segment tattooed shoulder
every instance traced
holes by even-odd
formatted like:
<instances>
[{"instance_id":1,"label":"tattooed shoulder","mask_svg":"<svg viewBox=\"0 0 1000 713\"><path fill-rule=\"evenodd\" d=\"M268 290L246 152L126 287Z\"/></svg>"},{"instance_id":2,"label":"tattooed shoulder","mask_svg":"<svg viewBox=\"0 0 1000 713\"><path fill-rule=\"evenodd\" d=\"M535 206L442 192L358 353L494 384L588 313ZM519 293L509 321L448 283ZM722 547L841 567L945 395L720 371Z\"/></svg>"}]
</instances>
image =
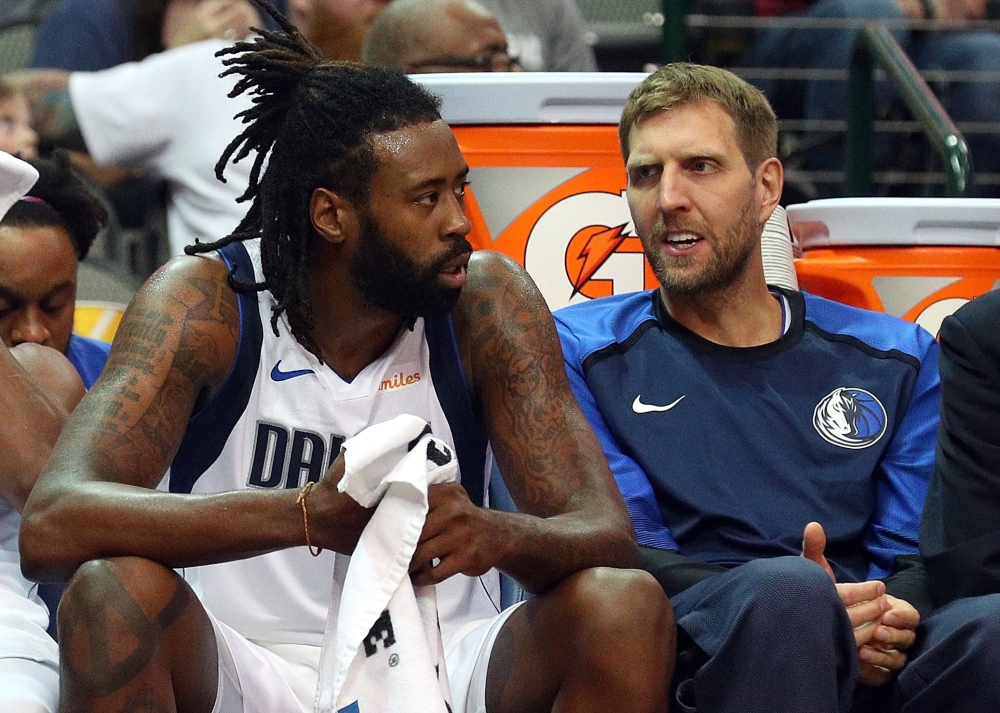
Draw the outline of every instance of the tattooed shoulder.
<instances>
[{"instance_id":1,"label":"tattooed shoulder","mask_svg":"<svg viewBox=\"0 0 1000 713\"><path fill-rule=\"evenodd\" d=\"M234 357L239 334L239 315L236 295L227 282L227 271L224 263L203 257L174 259L151 277L124 316L115 340L115 348L108 366L128 366L143 374L150 375L166 368L184 373L203 387L226 375Z\"/></svg>"},{"instance_id":2,"label":"tattooed shoulder","mask_svg":"<svg viewBox=\"0 0 1000 713\"><path fill-rule=\"evenodd\" d=\"M509 487L521 509L544 516L560 511L580 483L580 474L586 471L577 439L586 425L579 416L567 381L562 355L552 317L538 289L521 267L496 253L477 252L469 267L469 282L453 314L461 352L482 409L483 423Z\"/></svg>"},{"instance_id":3,"label":"tattooed shoulder","mask_svg":"<svg viewBox=\"0 0 1000 713\"><path fill-rule=\"evenodd\" d=\"M239 336L239 322L236 295L228 284L225 264L203 257L176 258L149 279L126 312L114 342L106 368L74 416L72 430L88 431L90 442L98 442L102 469L122 473L122 464L139 464L136 480L143 481L170 462L182 436L193 407L199 396L207 395L223 383L234 360Z\"/></svg>"},{"instance_id":4,"label":"tattooed shoulder","mask_svg":"<svg viewBox=\"0 0 1000 713\"><path fill-rule=\"evenodd\" d=\"M525 332L533 332L533 327L551 324L551 316L539 291L523 268L508 257L492 251L475 251L469 263L467 284L453 314L457 334L461 342L470 348L469 359L475 362L481 357L493 362L491 351L495 339L505 336L531 336ZM514 333L504 334L504 329L512 329Z\"/></svg>"}]
</instances>

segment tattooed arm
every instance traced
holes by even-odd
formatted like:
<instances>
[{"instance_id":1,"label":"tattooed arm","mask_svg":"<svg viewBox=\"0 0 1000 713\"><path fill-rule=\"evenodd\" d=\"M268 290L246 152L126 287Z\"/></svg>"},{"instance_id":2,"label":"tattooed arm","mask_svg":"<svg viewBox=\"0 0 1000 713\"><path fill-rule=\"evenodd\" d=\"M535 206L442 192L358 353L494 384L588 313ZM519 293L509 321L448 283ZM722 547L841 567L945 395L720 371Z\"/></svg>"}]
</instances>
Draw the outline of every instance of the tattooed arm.
<instances>
[{"instance_id":1,"label":"tattooed arm","mask_svg":"<svg viewBox=\"0 0 1000 713\"><path fill-rule=\"evenodd\" d=\"M294 491L275 492L245 491L207 495L173 494L154 490L178 449L195 402L209 398L223 384L235 357L239 329L236 296L227 283L227 269L221 261L202 257L175 258L150 279L130 306L120 326L105 370L70 418L25 508L20 539L22 567L27 576L41 580L67 578L83 562L98 558L132 555L153 560L172 568L244 558L276 549L305 544L302 513ZM350 530L352 513L361 521L364 511L346 496L339 496L330 477L313 487L309 499L311 534L315 545L350 552L364 523ZM336 529L322 527L323 523L336 523Z\"/></svg>"},{"instance_id":2,"label":"tattooed arm","mask_svg":"<svg viewBox=\"0 0 1000 713\"><path fill-rule=\"evenodd\" d=\"M505 481L521 513L507 513L466 507L444 507L445 500L460 502L460 486L436 486L431 497L431 512L415 562L424 568L415 578L416 583L438 581L458 571L474 575L496 565L534 593L579 570L595 566L638 567L639 555L629 517L598 443L570 390L553 320L537 288L520 266L494 252L483 251L473 254L462 296L453 314L464 365L481 404L482 419ZM461 519L467 522L461 543L448 543L449 532ZM426 565L435 557L442 561L432 568Z\"/></svg>"}]
</instances>

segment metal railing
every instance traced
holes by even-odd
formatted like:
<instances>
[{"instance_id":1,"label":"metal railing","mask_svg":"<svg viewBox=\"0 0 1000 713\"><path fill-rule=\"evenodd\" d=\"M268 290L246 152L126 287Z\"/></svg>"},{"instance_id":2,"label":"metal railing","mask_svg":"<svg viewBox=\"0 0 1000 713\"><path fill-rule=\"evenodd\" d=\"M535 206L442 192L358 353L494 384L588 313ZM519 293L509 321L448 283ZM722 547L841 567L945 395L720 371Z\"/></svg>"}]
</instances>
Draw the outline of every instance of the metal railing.
<instances>
[{"instance_id":1,"label":"metal railing","mask_svg":"<svg viewBox=\"0 0 1000 713\"><path fill-rule=\"evenodd\" d=\"M689 7L688 0L663 0L663 12L664 18L662 27L663 49L662 54L664 62L668 63L672 62L685 61L689 58L687 36L688 32L686 20L689 13Z\"/></svg>"},{"instance_id":2,"label":"metal railing","mask_svg":"<svg viewBox=\"0 0 1000 713\"><path fill-rule=\"evenodd\" d=\"M846 143L846 191L849 196L871 196L873 188L872 141L875 119L874 74L876 66L884 70L891 83L945 165L946 191L949 196L961 196L967 194L972 178L972 160L965 140L915 67L884 25L870 22L863 26L856 38L849 72L848 99L848 121Z\"/></svg>"},{"instance_id":3,"label":"metal railing","mask_svg":"<svg viewBox=\"0 0 1000 713\"><path fill-rule=\"evenodd\" d=\"M779 127L784 131L839 133L846 131L846 171L799 171L806 180L829 184L842 183L848 195L872 195L875 182L885 185L942 185L948 195L966 195L972 183L972 160L962 133L948 116L926 82L1000 81L996 72L918 71L886 28L936 31L957 29L951 24L939 21L888 20L876 22L845 18L757 17L750 15L706 15L691 12L693 0L661 0L663 9L662 36L662 62L689 60L694 33L718 29L752 29L779 26L806 29L857 29L858 36L852 66L831 70L749 67L730 67L734 72L751 81L759 79L849 81L848 121L820 121L804 119L779 119ZM918 131L925 136L933 151L944 160L944 171L874 170L871 146L874 131L902 134ZM874 73L886 75L912 116L912 121L875 121ZM1000 124L992 122L967 122L961 125L965 131L978 134L1000 132ZM963 24L969 29L1000 29L1000 23L993 20ZM1000 183L1000 174L984 174L979 182L991 185Z\"/></svg>"}]
</instances>

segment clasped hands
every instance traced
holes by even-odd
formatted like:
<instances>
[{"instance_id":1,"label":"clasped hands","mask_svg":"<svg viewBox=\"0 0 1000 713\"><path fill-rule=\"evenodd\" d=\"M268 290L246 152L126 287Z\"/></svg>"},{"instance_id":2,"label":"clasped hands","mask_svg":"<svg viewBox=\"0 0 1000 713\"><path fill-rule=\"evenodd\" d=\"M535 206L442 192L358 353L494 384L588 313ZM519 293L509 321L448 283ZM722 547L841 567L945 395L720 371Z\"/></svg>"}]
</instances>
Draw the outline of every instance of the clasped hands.
<instances>
[{"instance_id":1,"label":"clasped hands","mask_svg":"<svg viewBox=\"0 0 1000 713\"><path fill-rule=\"evenodd\" d=\"M885 593L885 584L878 580L856 583L836 583L836 576L825 557L826 535L820 523L812 522L806 526L803 537L802 556L820 565L834 582L854 629L860 667L858 680L865 685L876 686L884 684L905 665L907 658L906 651L915 643L915 630L920 621L919 612L907 602Z\"/></svg>"}]
</instances>

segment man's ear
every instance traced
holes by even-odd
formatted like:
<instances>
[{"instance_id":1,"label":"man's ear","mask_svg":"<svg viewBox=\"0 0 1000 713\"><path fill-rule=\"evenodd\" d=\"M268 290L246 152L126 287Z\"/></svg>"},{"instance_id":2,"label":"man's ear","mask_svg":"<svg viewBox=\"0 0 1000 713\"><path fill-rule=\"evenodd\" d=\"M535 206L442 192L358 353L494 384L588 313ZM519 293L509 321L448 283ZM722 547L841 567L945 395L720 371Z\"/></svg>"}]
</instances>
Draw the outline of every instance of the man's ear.
<instances>
[{"instance_id":1,"label":"man's ear","mask_svg":"<svg viewBox=\"0 0 1000 713\"><path fill-rule=\"evenodd\" d=\"M771 215L780 200L783 188L783 166L777 158L772 157L767 159L760 164L755 174L756 189L758 201L760 208L758 215L758 222L765 223Z\"/></svg>"},{"instance_id":2,"label":"man's ear","mask_svg":"<svg viewBox=\"0 0 1000 713\"><path fill-rule=\"evenodd\" d=\"M357 236L359 230L357 212L351 203L336 193L328 189L320 187L315 189L312 194L310 204L310 214L312 225L321 238L332 244L339 244Z\"/></svg>"}]
</instances>

